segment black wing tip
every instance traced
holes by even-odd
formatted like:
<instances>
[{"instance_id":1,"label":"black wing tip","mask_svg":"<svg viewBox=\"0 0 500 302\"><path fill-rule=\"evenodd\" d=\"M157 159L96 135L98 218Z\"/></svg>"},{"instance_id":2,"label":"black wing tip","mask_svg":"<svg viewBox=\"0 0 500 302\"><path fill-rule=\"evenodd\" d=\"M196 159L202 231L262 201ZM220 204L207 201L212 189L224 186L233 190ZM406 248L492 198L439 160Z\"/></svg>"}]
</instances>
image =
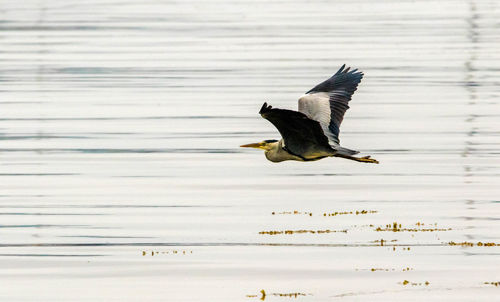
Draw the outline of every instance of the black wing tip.
<instances>
[{"instance_id":1,"label":"black wing tip","mask_svg":"<svg viewBox=\"0 0 500 302\"><path fill-rule=\"evenodd\" d=\"M362 78L364 74L362 71L358 71L358 69L356 68L351 70L351 67L344 68L346 67L346 64L343 64L341 67L334 75L345 74L360 76Z\"/></svg>"},{"instance_id":2,"label":"black wing tip","mask_svg":"<svg viewBox=\"0 0 500 302\"><path fill-rule=\"evenodd\" d=\"M261 115L271 110L272 108L273 107L269 105L268 107L267 101L266 103L265 101L261 108L259 112L260 115L261 113Z\"/></svg>"},{"instance_id":3,"label":"black wing tip","mask_svg":"<svg viewBox=\"0 0 500 302\"><path fill-rule=\"evenodd\" d=\"M336 88L337 86L342 85L352 86L360 83L364 75L364 73L360 71L356 68L351 70L351 66L346 68L346 64L343 64L337 72L332 76L328 79L309 90L306 94L317 92L328 92Z\"/></svg>"},{"instance_id":4,"label":"black wing tip","mask_svg":"<svg viewBox=\"0 0 500 302\"><path fill-rule=\"evenodd\" d=\"M346 66L345 62L335 74L337 74L342 73L344 69ZM350 67L346 68L349 69L349 68Z\"/></svg>"}]
</instances>

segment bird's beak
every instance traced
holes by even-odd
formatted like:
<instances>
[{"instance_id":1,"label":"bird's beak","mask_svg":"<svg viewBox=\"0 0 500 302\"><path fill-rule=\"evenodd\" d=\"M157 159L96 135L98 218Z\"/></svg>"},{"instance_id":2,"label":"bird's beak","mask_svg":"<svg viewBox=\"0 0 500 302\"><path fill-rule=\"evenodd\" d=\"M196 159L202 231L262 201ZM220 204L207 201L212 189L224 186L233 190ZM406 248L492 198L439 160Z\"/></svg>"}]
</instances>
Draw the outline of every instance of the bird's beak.
<instances>
[{"instance_id":1,"label":"bird's beak","mask_svg":"<svg viewBox=\"0 0 500 302\"><path fill-rule=\"evenodd\" d=\"M261 142L259 143L254 143L242 145L239 147L252 148L262 149L266 150L266 144Z\"/></svg>"}]
</instances>

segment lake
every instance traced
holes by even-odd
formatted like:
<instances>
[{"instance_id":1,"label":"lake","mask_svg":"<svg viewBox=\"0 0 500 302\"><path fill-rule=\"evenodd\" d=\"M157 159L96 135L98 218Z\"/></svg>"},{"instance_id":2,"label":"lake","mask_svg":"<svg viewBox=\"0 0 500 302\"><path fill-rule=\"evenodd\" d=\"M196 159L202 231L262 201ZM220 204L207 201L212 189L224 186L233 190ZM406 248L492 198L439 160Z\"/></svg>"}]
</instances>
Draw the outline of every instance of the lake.
<instances>
[{"instance_id":1,"label":"lake","mask_svg":"<svg viewBox=\"0 0 500 302\"><path fill-rule=\"evenodd\" d=\"M0 6L0 263L1 301L491 301L500 293L500 3L496 1L370 1L366 0L334 1L224 1L79 1L1 1ZM261 151L238 146L279 137L277 130L257 113L264 101L278 108L297 109L297 98L331 75L344 63L365 73L341 127L341 144L381 161L378 166L334 158L313 162L268 163Z\"/></svg>"}]
</instances>

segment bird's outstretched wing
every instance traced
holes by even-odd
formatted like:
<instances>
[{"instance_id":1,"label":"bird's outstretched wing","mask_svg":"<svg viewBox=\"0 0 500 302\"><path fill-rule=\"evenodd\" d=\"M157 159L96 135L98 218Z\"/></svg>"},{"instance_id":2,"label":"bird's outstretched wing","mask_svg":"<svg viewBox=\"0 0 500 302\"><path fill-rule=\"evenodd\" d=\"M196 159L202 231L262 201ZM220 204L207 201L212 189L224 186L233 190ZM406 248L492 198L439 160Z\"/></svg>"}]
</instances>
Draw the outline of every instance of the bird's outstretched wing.
<instances>
[{"instance_id":1,"label":"bird's outstretched wing","mask_svg":"<svg viewBox=\"0 0 500 302\"><path fill-rule=\"evenodd\" d=\"M273 108L264 103L259 112L262 117L270 121L279 131L284 141L286 149L293 154L305 157L311 152L311 150L325 149L332 150L328 143L328 139L324 134L319 122L309 118L304 114L300 112L290 110Z\"/></svg>"},{"instance_id":2,"label":"bird's outstretched wing","mask_svg":"<svg viewBox=\"0 0 500 302\"><path fill-rule=\"evenodd\" d=\"M319 122L325 134L333 146L339 146L339 129L345 113L349 107L348 104L351 98L362 78L364 74L356 69L350 71L349 67L345 69L345 63L332 77L314 87L299 99L299 112L303 113L308 117Z\"/></svg>"}]
</instances>

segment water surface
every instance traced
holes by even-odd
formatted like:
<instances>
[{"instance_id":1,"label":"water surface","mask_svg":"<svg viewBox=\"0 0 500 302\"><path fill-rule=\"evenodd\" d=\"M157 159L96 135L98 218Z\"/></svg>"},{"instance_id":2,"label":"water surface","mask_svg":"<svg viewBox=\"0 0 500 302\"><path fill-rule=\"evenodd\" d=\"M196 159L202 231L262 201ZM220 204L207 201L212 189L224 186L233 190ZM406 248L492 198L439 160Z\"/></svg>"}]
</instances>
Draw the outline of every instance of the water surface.
<instances>
[{"instance_id":1,"label":"water surface","mask_svg":"<svg viewBox=\"0 0 500 302\"><path fill-rule=\"evenodd\" d=\"M500 247L484 243L500 244L500 89L500 4L495 1L288 1L3 1L0 5L0 261L1 299L7 301L204 301L332 301L444 301L490 300L498 294L499 271ZM380 166L334 159L308 163L269 163L260 151L237 148L242 144L280 137L275 128L257 114L264 100L276 107L295 109L300 95L335 72L344 63L366 72L340 130L342 144L380 160ZM450 241L475 245L449 245Z\"/></svg>"}]
</instances>

